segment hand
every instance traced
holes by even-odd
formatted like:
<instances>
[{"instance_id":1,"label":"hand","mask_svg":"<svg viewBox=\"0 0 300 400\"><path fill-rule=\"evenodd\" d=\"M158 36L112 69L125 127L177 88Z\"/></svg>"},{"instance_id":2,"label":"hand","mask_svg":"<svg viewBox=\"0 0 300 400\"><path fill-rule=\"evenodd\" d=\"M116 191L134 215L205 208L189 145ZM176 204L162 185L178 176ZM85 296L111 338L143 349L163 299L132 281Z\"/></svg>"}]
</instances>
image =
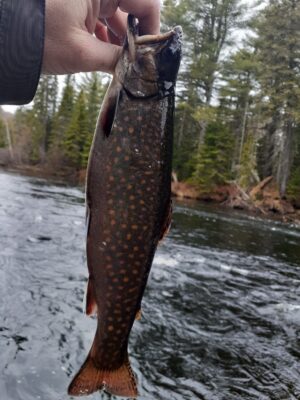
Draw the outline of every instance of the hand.
<instances>
[{"instance_id":1,"label":"hand","mask_svg":"<svg viewBox=\"0 0 300 400\"><path fill-rule=\"evenodd\" d=\"M160 27L160 0L46 0L46 19L44 55L42 72L50 74L67 74L79 72L100 71L112 73L121 52L121 47L126 33L127 13L133 13L139 20L141 34L158 34Z\"/></svg>"}]
</instances>

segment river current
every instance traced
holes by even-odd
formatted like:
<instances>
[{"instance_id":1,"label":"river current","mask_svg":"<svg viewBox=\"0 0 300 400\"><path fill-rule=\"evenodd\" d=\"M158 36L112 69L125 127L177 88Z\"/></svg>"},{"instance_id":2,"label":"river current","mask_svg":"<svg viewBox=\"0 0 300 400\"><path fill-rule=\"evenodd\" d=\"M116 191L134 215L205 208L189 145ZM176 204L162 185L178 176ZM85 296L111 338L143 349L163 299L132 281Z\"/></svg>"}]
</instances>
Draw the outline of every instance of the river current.
<instances>
[{"instance_id":1,"label":"river current","mask_svg":"<svg viewBox=\"0 0 300 400\"><path fill-rule=\"evenodd\" d=\"M300 400L300 229L294 226L189 202L176 202L172 229L157 252L143 302L142 319L134 324L130 340L130 357L139 381L140 400L251 400ZM72 375L78 370L88 353L96 329L96 321L83 315L82 306L87 276L85 260L85 221L84 194L81 189L39 179L0 172L0 400L66 400L71 398L65 393ZM91 400L113 398L103 393L97 393L87 398Z\"/></svg>"}]
</instances>

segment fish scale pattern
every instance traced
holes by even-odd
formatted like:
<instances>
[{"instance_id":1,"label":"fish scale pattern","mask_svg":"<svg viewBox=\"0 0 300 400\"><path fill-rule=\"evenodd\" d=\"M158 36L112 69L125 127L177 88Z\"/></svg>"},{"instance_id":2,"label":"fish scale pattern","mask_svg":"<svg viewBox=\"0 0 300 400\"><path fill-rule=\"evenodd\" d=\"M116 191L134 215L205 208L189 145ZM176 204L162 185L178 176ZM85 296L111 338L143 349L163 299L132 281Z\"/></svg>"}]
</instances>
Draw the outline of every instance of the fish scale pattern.
<instances>
[{"instance_id":1,"label":"fish scale pattern","mask_svg":"<svg viewBox=\"0 0 300 400\"><path fill-rule=\"evenodd\" d=\"M97 352L94 359L102 361L96 367L106 369L114 369L121 366L127 356L127 344L130 331L136 315L139 310L143 293L151 266L155 250L163 228L170 199L170 178L166 179L164 172L165 164L170 163L172 139L168 136L167 121L162 125L162 115L168 102L167 98L147 101L130 99L123 93L119 106L118 114L109 137L102 137L100 158L104 166L96 184L101 186L101 209L98 216L91 214L90 231L99 228L98 224L101 224L102 229L96 243L88 244L88 253L92 253L92 277L103 284L96 291L98 308L99 325L97 335ZM94 257L96 251L98 256Z\"/></svg>"}]
</instances>

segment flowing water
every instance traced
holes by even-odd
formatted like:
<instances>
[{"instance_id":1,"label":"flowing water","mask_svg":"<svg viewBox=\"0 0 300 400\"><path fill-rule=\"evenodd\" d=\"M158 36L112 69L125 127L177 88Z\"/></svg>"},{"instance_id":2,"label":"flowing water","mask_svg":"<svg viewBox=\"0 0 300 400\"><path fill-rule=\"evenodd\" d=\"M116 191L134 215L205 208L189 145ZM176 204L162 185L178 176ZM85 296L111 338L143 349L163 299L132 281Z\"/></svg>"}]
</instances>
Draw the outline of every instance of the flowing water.
<instances>
[{"instance_id":1,"label":"flowing water","mask_svg":"<svg viewBox=\"0 0 300 400\"><path fill-rule=\"evenodd\" d=\"M227 400L248 399L271 400L300 399L300 229L293 226L228 212L199 204L176 203L173 226L169 235L157 252L143 303L143 316L141 321L135 323L130 339L130 350L133 367L139 377L140 400L179 400L188 399ZM66 389L71 378L85 359L95 333L96 321L83 315L82 303L87 275L85 260L84 193L80 189L52 183L42 180L0 172L0 400L68 400ZM109 395L97 393L88 399L109 399Z\"/></svg>"}]
</instances>

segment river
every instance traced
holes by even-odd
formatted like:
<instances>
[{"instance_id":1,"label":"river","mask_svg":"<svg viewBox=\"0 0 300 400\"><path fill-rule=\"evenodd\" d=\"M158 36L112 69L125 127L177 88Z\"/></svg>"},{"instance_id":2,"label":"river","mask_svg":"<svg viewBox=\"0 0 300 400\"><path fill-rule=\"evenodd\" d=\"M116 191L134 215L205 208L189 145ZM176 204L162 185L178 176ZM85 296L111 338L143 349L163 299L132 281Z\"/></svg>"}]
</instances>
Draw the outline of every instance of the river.
<instances>
[{"instance_id":1,"label":"river","mask_svg":"<svg viewBox=\"0 0 300 400\"><path fill-rule=\"evenodd\" d=\"M175 205L173 223L170 233L157 252L143 303L143 319L134 325L130 341L130 352L133 367L138 376L141 400L173 400L194 399L217 400L285 400L300 399L300 229L295 226L227 211L197 203L180 202ZM96 321L82 314L82 304L87 276L85 261L84 193L81 189L40 179L0 172L0 396L1 400L68 400L66 390L71 378L85 359L95 333ZM92 400L112 398L107 395L97 393L87 398Z\"/></svg>"}]
</instances>

